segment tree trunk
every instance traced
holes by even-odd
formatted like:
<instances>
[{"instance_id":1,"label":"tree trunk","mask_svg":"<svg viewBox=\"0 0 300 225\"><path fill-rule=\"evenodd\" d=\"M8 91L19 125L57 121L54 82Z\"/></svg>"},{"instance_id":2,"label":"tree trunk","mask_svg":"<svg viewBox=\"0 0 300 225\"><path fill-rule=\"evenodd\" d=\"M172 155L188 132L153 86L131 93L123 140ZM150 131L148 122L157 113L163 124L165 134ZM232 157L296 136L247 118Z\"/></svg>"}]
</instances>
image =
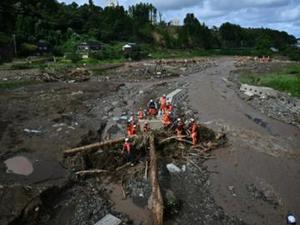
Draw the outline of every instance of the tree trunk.
<instances>
[{"instance_id":1,"label":"tree trunk","mask_svg":"<svg viewBox=\"0 0 300 225\"><path fill-rule=\"evenodd\" d=\"M152 201L152 210L154 222L153 225L162 225L163 223L163 210L164 212L163 200L158 180L158 170L156 153L155 146L155 140L154 135L150 135L150 172L149 174L152 187L151 199Z\"/></svg>"}]
</instances>

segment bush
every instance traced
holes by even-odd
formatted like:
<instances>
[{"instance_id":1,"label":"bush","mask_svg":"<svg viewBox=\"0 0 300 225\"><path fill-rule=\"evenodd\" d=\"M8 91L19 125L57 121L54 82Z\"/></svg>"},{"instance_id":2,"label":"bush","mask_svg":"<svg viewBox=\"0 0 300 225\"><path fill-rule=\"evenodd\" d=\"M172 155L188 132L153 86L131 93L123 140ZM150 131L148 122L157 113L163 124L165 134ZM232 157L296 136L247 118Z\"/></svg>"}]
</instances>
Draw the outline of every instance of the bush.
<instances>
[{"instance_id":1,"label":"bush","mask_svg":"<svg viewBox=\"0 0 300 225\"><path fill-rule=\"evenodd\" d=\"M19 55L20 54L22 56L31 56L36 54L37 50L37 46L33 44L28 43L23 43L21 46Z\"/></svg>"},{"instance_id":2,"label":"bush","mask_svg":"<svg viewBox=\"0 0 300 225\"><path fill-rule=\"evenodd\" d=\"M70 52L72 53L67 53L66 55L66 59L68 59L72 61L72 62L76 64L77 63L82 59L80 55L74 52Z\"/></svg>"},{"instance_id":3,"label":"bush","mask_svg":"<svg viewBox=\"0 0 300 225\"><path fill-rule=\"evenodd\" d=\"M53 55L58 57L62 57L64 54L63 48L61 46L57 46L55 47L54 47L53 51Z\"/></svg>"}]
</instances>

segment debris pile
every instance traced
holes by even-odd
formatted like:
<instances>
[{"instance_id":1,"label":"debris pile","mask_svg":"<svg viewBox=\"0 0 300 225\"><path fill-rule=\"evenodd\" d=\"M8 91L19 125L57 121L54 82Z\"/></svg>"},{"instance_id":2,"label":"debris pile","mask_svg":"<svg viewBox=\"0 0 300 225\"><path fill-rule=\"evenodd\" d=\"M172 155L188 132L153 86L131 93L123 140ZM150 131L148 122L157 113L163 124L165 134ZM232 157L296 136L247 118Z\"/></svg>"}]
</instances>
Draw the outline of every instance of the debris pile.
<instances>
[{"instance_id":1,"label":"debris pile","mask_svg":"<svg viewBox=\"0 0 300 225\"><path fill-rule=\"evenodd\" d=\"M140 80L143 79L159 79L163 78L174 77L182 75L185 75L202 71L215 65L214 61L210 60L207 58L196 58L194 59L190 59L180 60L182 59L164 60L166 59L141 62L129 63L122 66L115 68L111 68L114 69L114 74L120 74L120 76L111 76L112 72L111 70L106 70L102 72L101 77L105 79L128 79Z\"/></svg>"},{"instance_id":2,"label":"debris pile","mask_svg":"<svg viewBox=\"0 0 300 225\"><path fill-rule=\"evenodd\" d=\"M78 82L82 82L87 81L90 79L91 75L89 71L83 68L77 68L73 70L66 71L66 73L50 72L44 72L37 78L45 82L55 82L62 81L71 83Z\"/></svg>"},{"instance_id":3,"label":"debris pile","mask_svg":"<svg viewBox=\"0 0 300 225\"><path fill-rule=\"evenodd\" d=\"M242 84L240 90L239 94L242 99L246 100L249 104L258 109L263 113L272 118L283 121L290 124L300 127L300 101L298 98L290 96L289 95L275 90L271 88L254 86L246 85Z\"/></svg>"}]
</instances>

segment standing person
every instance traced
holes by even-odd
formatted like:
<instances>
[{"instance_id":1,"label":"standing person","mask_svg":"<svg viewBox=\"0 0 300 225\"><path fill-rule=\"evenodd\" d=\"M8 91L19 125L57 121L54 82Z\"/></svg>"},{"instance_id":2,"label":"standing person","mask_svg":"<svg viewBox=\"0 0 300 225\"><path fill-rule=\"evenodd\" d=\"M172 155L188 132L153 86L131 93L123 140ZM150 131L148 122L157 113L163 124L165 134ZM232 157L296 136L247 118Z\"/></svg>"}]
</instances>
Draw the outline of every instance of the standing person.
<instances>
[{"instance_id":1,"label":"standing person","mask_svg":"<svg viewBox=\"0 0 300 225\"><path fill-rule=\"evenodd\" d=\"M157 115L157 106L153 99L151 99L148 105L148 111L149 115L153 117Z\"/></svg>"},{"instance_id":2,"label":"standing person","mask_svg":"<svg viewBox=\"0 0 300 225\"><path fill-rule=\"evenodd\" d=\"M166 106L167 111L171 113L173 112L173 107L170 101L167 101Z\"/></svg>"},{"instance_id":3,"label":"standing person","mask_svg":"<svg viewBox=\"0 0 300 225\"><path fill-rule=\"evenodd\" d=\"M124 154L127 161L128 162L132 162L133 159L132 154L132 144L130 143L128 138L125 138L125 144L124 142L122 153Z\"/></svg>"},{"instance_id":4,"label":"standing person","mask_svg":"<svg viewBox=\"0 0 300 225\"><path fill-rule=\"evenodd\" d=\"M198 140L198 125L193 118L192 120L191 118L190 130L192 141L194 147L197 144Z\"/></svg>"},{"instance_id":5,"label":"standing person","mask_svg":"<svg viewBox=\"0 0 300 225\"><path fill-rule=\"evenodd\" d=\"M138 118L139 120L143 120L145 118L145 114L143 109L141 107L140 110L138 112Z\"/></svg>"},{"instance_id":6,"label":"standing person","mask_svg":"<svg viewBox=\"0 0 300 225\"><path fill-rule=\"evenodd\" d=\"M166 100L166 95L164 94L160 99L160 109L163 114L165 112L167 108L166 109L167 98Z\"/></svg>"},{"instance_id":7,"label":"standing person","mask_svg":"<svg viewBox=\"0 0 300 225\"><path fill-rule=\"evenodd\" d=\"M161 121L165 128L166 127L168 126L171 125L172 122L170 114L172 114L170 112L166 111L164 113Z\"/></svg>"},{"instance_id":8,"label":"standing person","mask_svg":"<svg viewBox=\"0 0 300 225\"><path fill-rule=\"evenodd\" d=\"M176 133L178 139L181 140L182 140L182 136L184 132L184 124L182 120L180 119L182 118L178 118L177 120Z\"/></svg>"}]
</instances>

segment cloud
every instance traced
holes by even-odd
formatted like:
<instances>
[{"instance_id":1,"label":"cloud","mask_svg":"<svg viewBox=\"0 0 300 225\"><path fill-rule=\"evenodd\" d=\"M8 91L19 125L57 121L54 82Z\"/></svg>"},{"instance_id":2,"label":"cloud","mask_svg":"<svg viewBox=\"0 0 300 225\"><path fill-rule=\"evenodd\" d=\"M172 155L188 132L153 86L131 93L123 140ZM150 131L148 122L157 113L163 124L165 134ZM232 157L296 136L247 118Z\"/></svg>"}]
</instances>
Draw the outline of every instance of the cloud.
<instances>
[{"instance_id":1,"label":"cloud","mask_svg":"<svg viewBox=\"0 0 300 225\"><path fill-rule=\"evenodd\" d=\"M286 31L300 37L300 0L147 0L119 0L119 4L126 7L141 2L147 2L151 3L158 8L158 10L162 12L163 18L167 21L177 19L182 21L187 13L194 13L201 21L211 26L215 25L218 26L225 22L230 22L239 24L246 27L268 27ZM103 0L94 0L94 3L103 7L107 1ZM89 0L74 0L79 4L87 3ZM63 1L70 3L73 0L58 0Z\"/></svg>"}]
</instances>

